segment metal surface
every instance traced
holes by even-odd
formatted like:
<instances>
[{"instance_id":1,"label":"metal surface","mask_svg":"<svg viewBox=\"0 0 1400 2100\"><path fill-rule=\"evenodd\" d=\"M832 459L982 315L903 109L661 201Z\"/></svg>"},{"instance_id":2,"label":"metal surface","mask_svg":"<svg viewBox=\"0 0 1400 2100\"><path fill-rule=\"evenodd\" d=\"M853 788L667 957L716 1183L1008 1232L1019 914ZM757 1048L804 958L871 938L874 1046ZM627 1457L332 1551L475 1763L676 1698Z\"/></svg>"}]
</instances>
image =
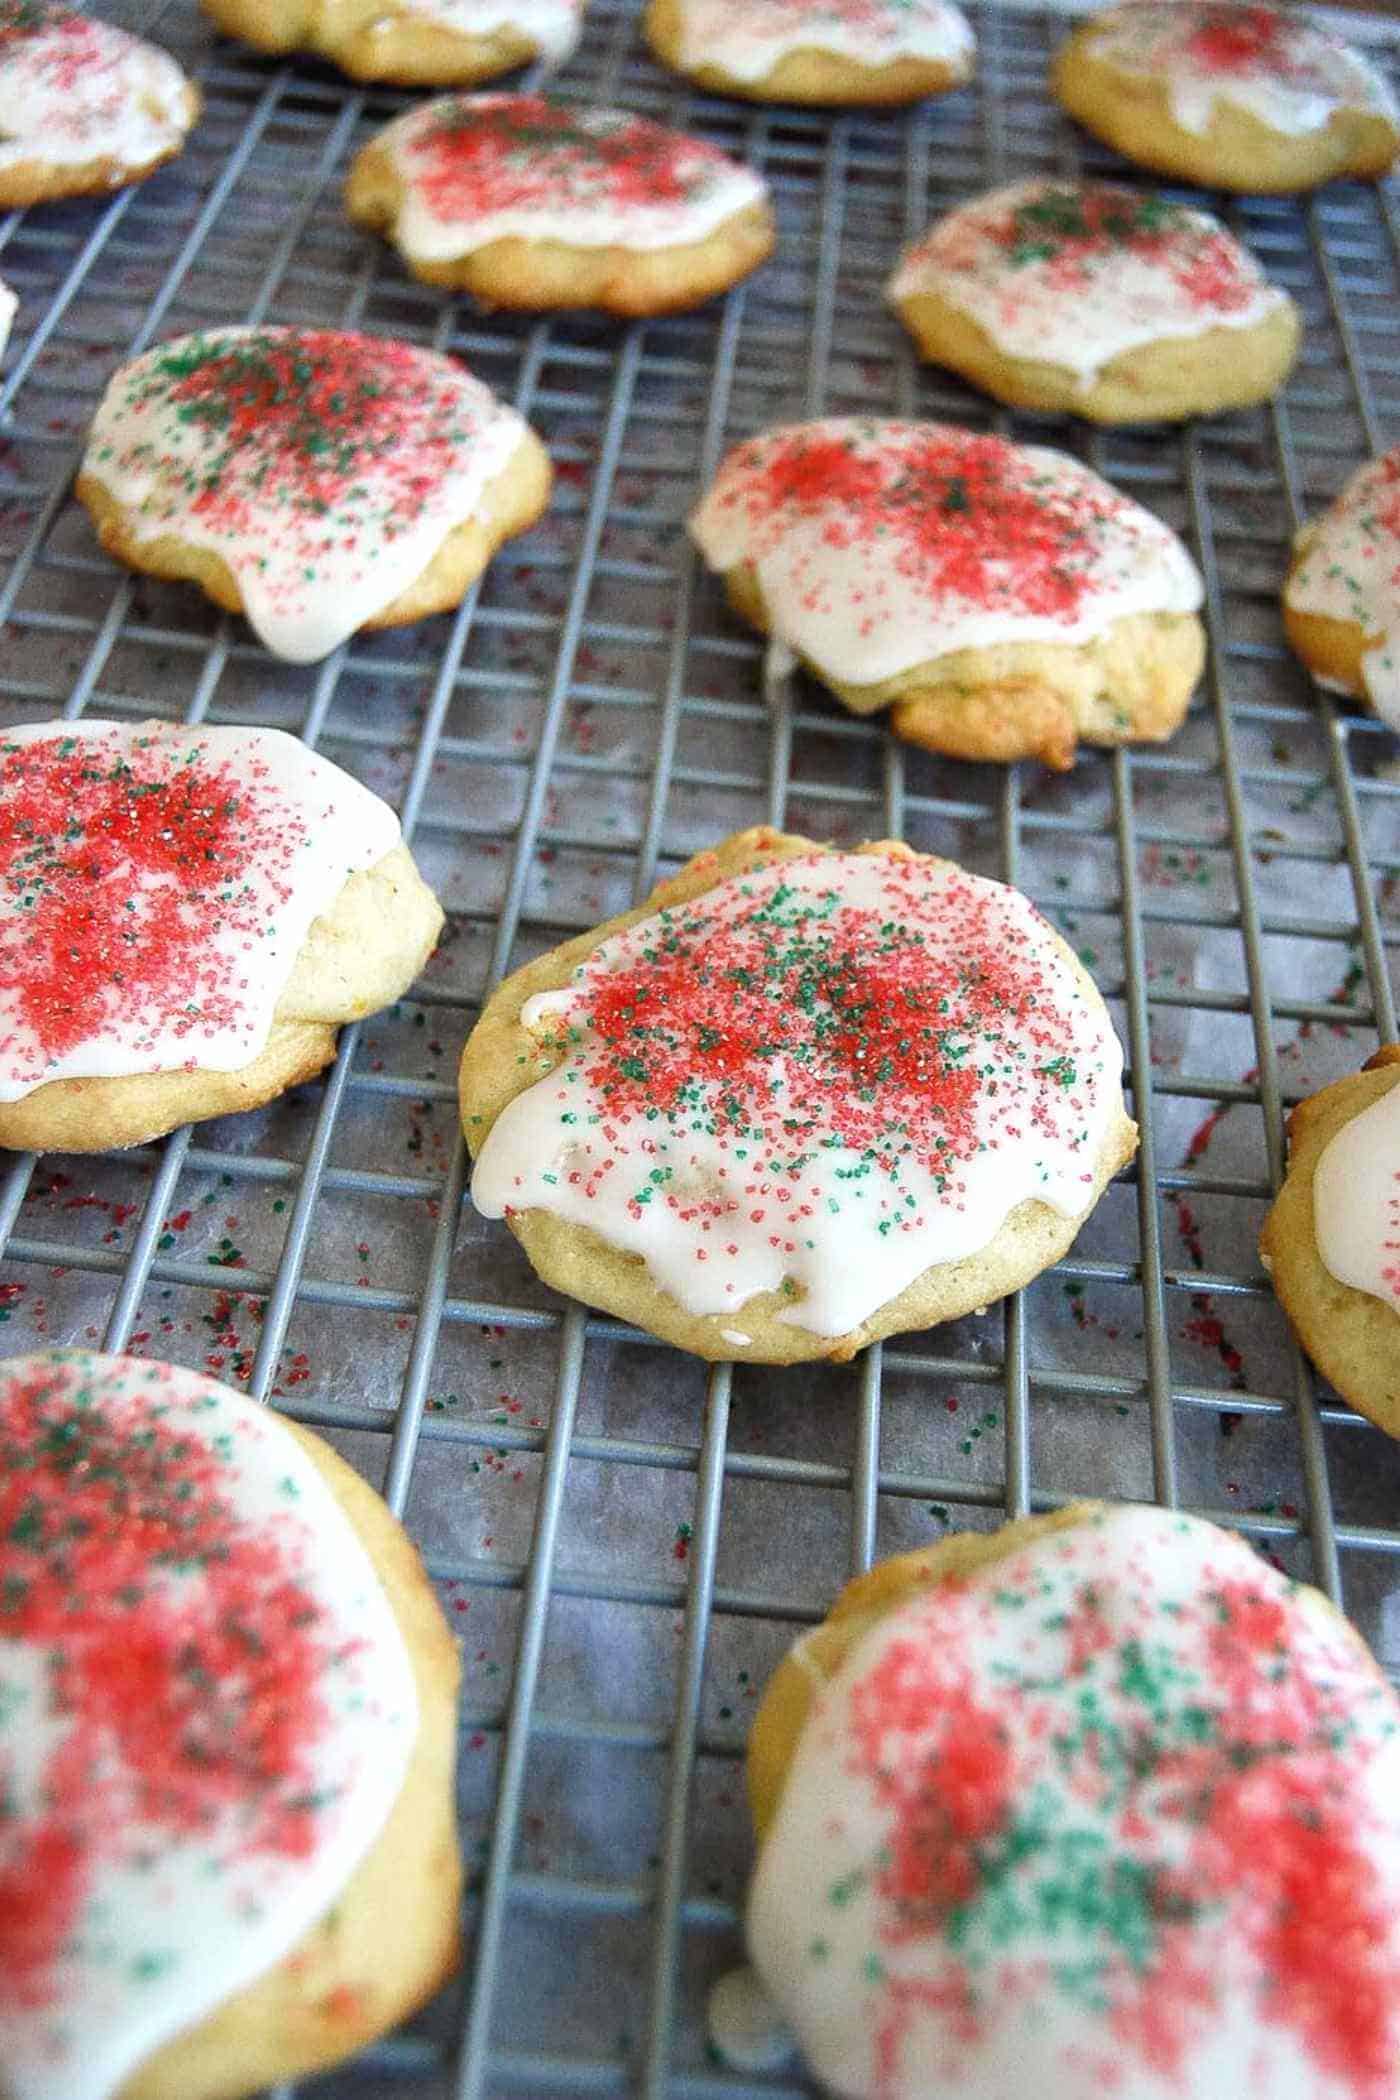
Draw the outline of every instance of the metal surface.
<instances>
[{"instance_id":1,"label":"metal surface","mask_svg":"<svg viewBox=\"0 0 1400 2100\"><path fill-rule=\"evenodd\" d=\"M803 689L768 714L755 642L728 617L677 528L725 445L780 415L864 407L999 424L991 406L913 360L879 293L898 245L934 211L1003 176L1112 163L1050 111L1042 83L1057 27L1041 15L982 10L979 83L941 106L870 120L728 105L689 95L642 56L632 12L598 4L561 88L693 124L767 169L783 225L780 257L750 285L699 315L636 327L497 319L409 283L393 256L343 223L337 195L349 152L404 99L240 54L171 1L125 18L165 39L200 74L207 113L184 158L139 191L0 219L0 269L24 301L0 385L0 722L87 711L291 726L396 800L453 930L418 999L344 1033L333 1073L289 1102L116 1161L16 1161L0 1171L0 1339L96 1341L202 1363L333 1435L405 1516L467 1630L462 1815L474 1875L463 1986L415 2028L316 2089L343 2094L734 2094L751 2088L704 2051L703 1990L732 1958L745 1855L739 1758L754 1690L795 1627L814 1619L845 1574L950 1522L982 1524L1088 1492L1150 1493L1234 1524L1345 1600L1386 1655L1400 1531L1395 1448L1314 1386L1260 1275L1254 1240L1314 1046L1350 1029L1338 1070L1393 1033L1400 801L1388 732L1312 690L1283 650L1275 603L1289 536L1370 449L1400 439L1396 208L1390 195L1341 185L1308 204L1252 199L1228 215L1305 310L1305 355L1283 402L1194 430L1094 437L1068 424L1047 429L1183 528L1206 574L1213 664L1190 722L1167 749L1087 758L1068 780L935 762ZM657 871L727 831L765 818L840 839L893 833L1017 881L1088 947L1121 1021L1144 1148L1064 1265L1003 1310L812 1373L702 1369L551 1296L469 1208L453 1110L455 1059L483 995L516 962L645 894ZM361 325L457 350L536 422L563 470L550 525L505 552L458 614L291 671L189 592L124 577L102 558L68 491L86 420L113 363L157 337L204 322L255 319Z\"/></svg>"}]
</instances>

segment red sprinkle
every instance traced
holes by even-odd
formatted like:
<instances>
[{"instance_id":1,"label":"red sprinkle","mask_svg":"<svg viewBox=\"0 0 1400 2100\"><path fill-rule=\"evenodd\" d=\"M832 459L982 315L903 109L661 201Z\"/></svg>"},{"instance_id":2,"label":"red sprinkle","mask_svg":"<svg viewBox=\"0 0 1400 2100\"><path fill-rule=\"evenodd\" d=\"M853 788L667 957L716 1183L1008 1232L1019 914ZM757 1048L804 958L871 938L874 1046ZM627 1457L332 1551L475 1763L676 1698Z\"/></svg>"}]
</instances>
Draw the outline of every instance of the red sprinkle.
<instances>
[{"instance_id":1,"label":"red sprinkle","mask_svg":"<svg viewBox=\"0 0 1400 2100\"><path fill-rule=\"evenodd\" d=\"M0 1829L1 2008L34 2008L50 2000L53 1964L76 1923L96 1866L134 1821L183 1840L236 1810L243 1854L304 1858L315 1840L310 1756L325 1720L317 1680L335 1658L321 1646L319 1608L295 1572L295 1534L250 1528L232 1506L214 1452L166 1418L157 1382L148 1395L98 1396L59 1369L9 1383L0 1402L0 1637L51 1651L54 1691L69 1728L44 1768L44 1815ZM187 1571L198 1580L171 1583L171 1570Z\"/></svg>"},{"instance_id":2,"label":"red sprinkle","mask_svg":"<svg viewBox=\"0 0 1400 2100\"><path fill-rule=\"evenodd\" d=\"M37 1041L40 1061L60 1057L85 1039L117 1026L187 1037L235 1022L243 999L239 975L230 963L210 959L213 931L232 925L244 933L249 951L267 932L266 911L250 911L241 891L254 864L280 895L290 895L290 871L307 838L300 818L259 792L256 762L245 773L192 756L177 764L168 741L54 737L0 746L0 975L10 1013Z\"/></svg>"}]
</instances>

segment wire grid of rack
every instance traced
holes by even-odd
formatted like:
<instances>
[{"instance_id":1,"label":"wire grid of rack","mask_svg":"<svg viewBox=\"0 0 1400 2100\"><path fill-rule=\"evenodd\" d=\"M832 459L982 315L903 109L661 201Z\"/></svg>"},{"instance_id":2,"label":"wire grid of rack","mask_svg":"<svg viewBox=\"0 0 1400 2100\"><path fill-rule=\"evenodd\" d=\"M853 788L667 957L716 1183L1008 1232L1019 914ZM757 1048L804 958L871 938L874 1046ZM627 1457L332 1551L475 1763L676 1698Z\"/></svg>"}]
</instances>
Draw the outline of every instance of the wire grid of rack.
<instances>
[{"instance_id":1,"label":"wire grid of rack","mask_svg":"<svg viewBox=\"0 0 1400 2100\"><path fill-rule=\"evenodd\" d=\"M940 106L874 118L739 107L692 95L645 59L632 10L599 0L559 89L690 123L765 168L780 212L781 254L754 282L698 315L636 326L494 318L411 284L392 256L344 224L337 195L349 152L406 98L237 52L168 0L123 17L167 42L200 76L207 110L184 158L136 192L0 219L0 268L24 301L0 391L0 723L89 712L292 727L394 799L452 918L429 978L395 1013L348 1029L326 1081L262 1112L108 1161L14 1161L0 1176L0 1341L100 1343L204 1364L331 1435L406 1516L465 1638L461 1815L472 1874L463 1983L414 2027L316 2088L341 2095L805 2092L798 2071L747 2082L705 2051L704 1990L735 1957L746 1853L740 1773L744 1726L765 1669L850 1571L950 1524L984 1525L1085 1492L1153 1496L1227 1521L1344 1600L1393 1663L1397 1458L1389 1442L1312 1384L1258 1270L1254 1231L1281 1170L1287 1104L1393 1034L1400 800L1386 731L1311 690L1282 647L1274 601L1291 531L1367 453L1400 436L1400 234L1390 193L1341 185L1313 201L1232 204L1228 216L1304 309L1304 358L1277 406L1184 431L1103 435L998 415L948 376L916 367L879 294L898 244L939 208L1009 175L1113 166L1047 106L1043 70L1059 30L1043 13L981 9L978 83ZM506 1237L465 1208L452 1074L483 993L513 964L644 895L658 871L739 824L767 820L839 839L896 834L1022 884L1092 956L1123 1030L1143 1149L1058 1270L990 1316L877 1348L842 1370L705 1369L543 1290ZM1185 531L1206 576L1212 667L1189 723L1169 748L1087 758L1068 780L938 762L805 690L768 712L758 657L686 550L679 520L729 441L783 415L853 408L952 415L1075 448ZM561 469L552 520L501 556L458 614L290 671L188 592L120 575L99 555L69 491L85 421L112 365L157 338L203 323L254 319L366 326L458 351L537 423Z\"/></svg>"}]
</instances>

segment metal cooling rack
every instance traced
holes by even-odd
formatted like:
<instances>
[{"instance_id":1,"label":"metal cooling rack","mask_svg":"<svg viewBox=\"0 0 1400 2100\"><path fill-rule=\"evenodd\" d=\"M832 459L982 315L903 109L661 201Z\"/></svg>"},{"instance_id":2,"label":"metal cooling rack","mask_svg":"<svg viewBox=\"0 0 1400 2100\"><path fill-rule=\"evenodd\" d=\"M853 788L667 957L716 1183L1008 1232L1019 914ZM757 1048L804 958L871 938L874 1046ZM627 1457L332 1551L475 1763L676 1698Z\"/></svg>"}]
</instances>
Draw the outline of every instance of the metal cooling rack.
<instances>
[{"instance_id":1,"label":"metal cooling rack","mask_svg":"<svg viewBox=\"0 0 1400 2100\"><path fill-rule=\"evenodd\" d=\"M561 88L692 124L765 167L783 223L780 256L758 279L700 315L633 327L495 319L409 283L392 255L344 224L337 193L350 150L406 99L239 52L169 0L125 17L175 48L203 82L207 112L184 157L138 191L0 219L0 268L24 301L0 390L0 722L90 711L293 727L392 797L451 913L449 939L413 1002L345 1032L328 1079L264 1111L113 1160L17 1160L0 1176L0 1343L89 1342L201 1363L332 1435L406 1517L465 1636L462 1819L472 1876L464 1983L419 2024L315 2088L339 2096L803 2093L799 2076L746 2083L705 2053L704 1990L735 1957L746 1855L740 1764L745 1724L765 1671L849 1572L951 1524L983 1525L1087 1491L1159 1497L1233 1524L1344 1602L1396 1661L1397 1449L1313 1385L1258 1270L1254 1233L1281 1170L1289 1102L1393 1034L1400 802L1388 733L1311 690L1282 647L1275 602L1290 533L1369 451L1400 438L1399 231L1390 193L1339 185L1314 201L1231 204L1228 215L1305 311L1305 355L1284 401L1184 432L1091 436L1068 424L1050 430L1184 529L1207 576L1212 669L1189 723L1167 749L1087 758L1069 780L937 762L804 691L770 718L761 701L758 652L686 551L677 523L728 442L783 414L859 408L928 412L1044 436L913 360L878 296L897 246L938 208L1013 173L1115 165L1049 110L1042 82L1058 29L1043 15L982 9L978 84L908 117L828 117L695 98L641 55L632 11L598 0ZM502 1233L465 1212L453 1081L458 1050L483 997L508 967L645 894L657 872L733 827L766 819L840 839L892 833L1021 883L1093 957L1126 1039L1143 1150L1058 1269L993 1314L870 1351L850 1368L706 1369L544 1291ZM366 326L457 350L537 423L561 468L551 522L502 554L455 618L353 645L306 672L277 665L190 592L122 575L101 557L68 491L86 420L112 366L157 338L205 322L258 319Z\"/></svg>"}]
</instances>

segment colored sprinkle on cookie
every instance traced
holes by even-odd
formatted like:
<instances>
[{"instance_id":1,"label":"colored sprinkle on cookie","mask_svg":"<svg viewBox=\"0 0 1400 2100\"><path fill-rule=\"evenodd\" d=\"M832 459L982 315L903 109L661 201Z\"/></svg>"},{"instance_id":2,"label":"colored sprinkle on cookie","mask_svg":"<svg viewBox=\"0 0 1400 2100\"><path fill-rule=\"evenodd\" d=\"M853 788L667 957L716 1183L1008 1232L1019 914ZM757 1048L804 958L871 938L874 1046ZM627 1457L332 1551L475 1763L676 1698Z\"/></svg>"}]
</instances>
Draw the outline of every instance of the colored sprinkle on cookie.
<instances>
[{"instance_id":1,"label":"colored sprinkle on cookie","mask_svg":"<svg viewBox=\"0 0 1400 2100\"><path fill-rule=\"evenodd\" d=\"M937 425L883 426L879 431L856 424L807 426L753 441L730 456L714 499L721 509L740 512L748 529L752 558L760 559L796 519L819 514L824 547L883 549L901 575L930 596L948 596L984 610L1005 610L1070 624L1095 590L1095 565L1108 528L1131 530L1134 507L1094 477L1038 471L1023 450L1005 440Z\"/></svg>"},{"instance_id":2,"label":"colored sprinkle on cookie","mask_svg":"<svg viewBox=\"0 0 1400 2100\"><path fill-rule=\"evenodd\" d=\"M1006 2089L996 2067L1034 2055L1051 2090L1069 2096L1217 2091L1259 2096L1311 2089L1355 2100L1389 2100L1400 2050L1400 1825L1395 1806L1399 1740L1395 1699L1358 1642L1235 1540L1162 1510L1100 1511L901 1606L865 1639L817 1704L760 1864L750 1939L768 1982L802 2033L807 2009L850 2007L849 2039L814 2067L842 2089L902 2100Z\"/></svg>"},{"instance_id":3,"label":"colored sprinkle on cookie","mask_svg":"<svg viewBox=\"0 0 1400 2100\"><path fill-rule=\"evenodd\" d=\"M265 769L207 762L196 740L178 757L164 739L135 739L110 746L58 736L43 741L0 745L0 972L11 988L0 1001L33 1059L45 1066L112 1024L168 1030L197 1044L205 1030L226 1028L241 1008L246 964L212 949L212 935L229 927L255 946L267 933L266 905L247 880L253 868L286 899L309 835L304 813L280 807L264 785Z\"/></svg>"},{"instance_id":4,"label":"colored sprinkle on cookie","mask_svg":"<svg viewBox=\"0 0 1400 2100\"><path fill-rule=\"evenodd\" d=\"M612 110L575 110L539 96L494 94L434 105L407 128L399 146L409 176L434 218L445 224L523 209L566 212L571 206L609 207L620 212L639 205L690 206L733 176L736 164L717 148L630 113Z\"/></svg>"},{"instance_id":5,"label":"colored sprinkle on cookie","mask_svg":"<svg viewBox=\"0 0 1400 2100\"><path fill-rule=\"evenodd\" d=\"M435 413L450 406L442 377L412 345L331 331L285 331L191 337L154 358L132 386L125 405L135 417L170 406L179 423L200 427L217 439L217 449L201 470L194 511L208 520L236 523L252 498L334 526L337 514L352 517L367 495L361 479L368 468L392 461L394 470L378 490L377 527L389 537L412 520L417 503L454 458L467 434L450 421L438 428Z\"/></svg>"},{"instance_id":6,"label":"colored sprinkle on cookie","mask_svg":"<svg viewBox=\"0 0 1400 2100\"><path fill-rule=\"evenodd\" d=\"M6 1919L6 1960L0 1967L0 2007L51 2003L59 1988L57 1966L90 1893L103 1851L120 1845L131 1821L186 1839L235 1810L239 1853L303 1858L314 1846L316 1825L308 1751L326 1724L316 1680L333 1665L323 1610L300 1578L297 1532L248 1528L229 1496L220 1461L160 1400L159 1372L150 1370L147 1390L105 1400L83 1383L59 1380L42 1364L26 1379L6 1384L0 1409L0 1640L51 1649L61 1667L64 1734L45 1766L45 1809L0 1852L0 1914ZM10 1731L0 1710L0 1746Z\"/></svg>"},{"instance_id":7,"label":"colored sprinkle on cookie","mask_svg":"<svg viewBox=\"0 0 1400 2100\"><path fill-rule=\"evenodd\" d=\"M1112 185L1030 182L970 203L941 220L906 256L895 284L897 295L919 290L922 275L938 290L943 272L962 280L984 279L1002 302L1066 295L1095 288L1122 306L1125 325L1134 304L1164 333L1170 333L1174 293L1189 318L1192 310L1227 318L1279 303L1250 255L1212 217L1161 198ZM1072 308L1036 316L1038 326L1071 333L1085 325L1083 312ZM999 323L1014 322L1014 312L1005 303L995 311ZM1135 263L1151 274L1129 273Z\"/></svg>"},{"instance_id":8,"label":"colored sprinkle on cookie","mask_svg":"<svg viewBox=\"0 0 1400 2100\"><path fill-rule=\"evenodd\" d=\"M458 362L404 342L349 332L293 328L231 329L192 334L159 347L117 372L98 411L82 476L101 485L117 508L122 533L136 543L165 534L217 554L236 578L249 618L268 646L295 661L312 661L383 610L423 574L453 528L475 516L484 490L527 438L524 424Z\"/></svg>"},{"instance_id":9,"label":"colored sprinkle on cookie","mask_svg":"<svg viewBox=\"0 0 1400 2100\"><path fill-rule=\"evenodd\" d=\"M51 1077L241 1065L259 1054L309 918L334 900L351 869L382 857L399 841L398 822L386 805L293 739L270 732L84 724L78 729L15 733L0 742L0 1099L13 1099Z\"/></svg>"},{"instance_id":10,"label":"colored sprinkle on cookie","mask_svg":"<svg viewBox=\"0 0 1400 2100\"><path fill-rule=\"evenodd\" d=\"M1185 49L1209 71L1228 73L1260 69L1288 72L1295 62L1289 24L1278 10L1264 6L1206 8L1186 39Z\"/></svg>"},{"instance_id":11,"label":"colored sprinkle on cookie","mask_svg":"<svg viewBox=\"0 0 1400 2100\"><path fill-rule=\"evenodd\" d=\"M1383 79L1358 53L1300 11L1286 11L1265 5L1195 4L1195 0L1132 0L1132 4L1108 9L1086 25L1096 51L1128 69L1215 84L1223 94L1233 86L1252 93L1274 87L1290 93L1391 110L1393 105ZM1289 130L1297 126L1281 107L1274 112Z\"/></svg>"},{"instance_id":12,"label":"colored sprinkle on cookie","mask_svg":"<svg viewBox=\"0 0 1400 2100\"><path fill-rule=\"evenodd\" d=\"M0 2035L13 2088L38 2100L110 2100L149 2053L280 1959L335 1900L399 1792L417 1729L417 1703L409 1658L371 1564L310 1457L274 1416L204 1377L171 1366L73 1351L10 1361L0 1373L0 1760L6 1811L0 1819Z\"/></svg>"},{"instance_id":13,"label":"colored sprinkle on cookie","mask_svg":"<svg viewBox=\"0 0 1400 2100\"><path fill-rule=\"evenodd\" d=\"M1019 1200L1033 1195L1074 1217L1091 1201L1098 1147L1117 1099L1119 1054L1104 1012L1086 999L1068 958L1025 898L944 863L892 855L813 854L735 877L600 944L565 991L540 995L521 1016L554 1068L507 1107L481 1148L472 1196L492 1216L538 1208L587 1224L606 1241L641 1252L671 1295L694 1312L734 1309L757 1291L799 1278L808 1293L791 1318L819 1333L843 1333L933 1262L980 1249Z\"/></svg>"},{"instance_id":14,"label":"colored sprinkle on cookie","mask_svg":"<svg viewBox=\"0 0 1400 2100\"><path fill-rule=\"evenodd\" d=\"M43 29L72 22L75 18L75 10L60 4L58 0L0 0L0 40L29 35Z\"/></svg>"}]
</instances>

